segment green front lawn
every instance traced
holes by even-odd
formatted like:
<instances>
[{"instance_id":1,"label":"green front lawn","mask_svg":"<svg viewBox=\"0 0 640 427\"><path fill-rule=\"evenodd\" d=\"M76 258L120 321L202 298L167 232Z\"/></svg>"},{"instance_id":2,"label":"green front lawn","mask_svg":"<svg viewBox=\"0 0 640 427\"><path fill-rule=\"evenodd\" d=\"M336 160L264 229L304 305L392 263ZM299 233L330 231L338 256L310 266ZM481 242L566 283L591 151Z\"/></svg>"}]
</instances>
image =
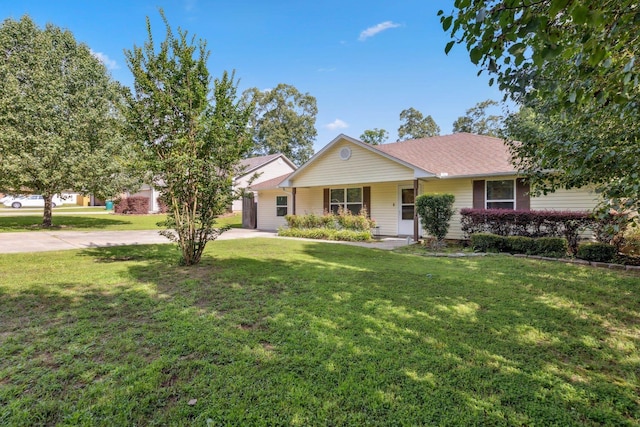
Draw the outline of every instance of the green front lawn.
<instances>
[{"instance_id":1,"label":"green front lawn","mask_svg":"<svg viewBox=\"0 0 640 427\"><path fill-rule=\"evenodd\" d=\"M156 224L166 219L164 214L136 215L100 214L55 215L58 210L54 210L52 218L53 228L57 230L63 229L67 230L86 231L90 230L99 231L142 230L158 230L162 229ZM42 214L38 216L0 216L0 232L13 232L41 230ZM242 219L240 214L226 215L217 220L218 225L229 225L235 228L240 227Z\"/></svg>"},{"instance_id":2,"label":"green front lawn","mask_svg":"<svg viewBox=\"0 0 640 427\"><path fill-rule=\"evenodd\" d=\"M178 253L170 244L0 256L0 425L199 425L556 425L563 426L638 425L640 421L640 277L627 273L502 256L463 258L430 258L334 244L273 239L246 239L210 243L200 266L191 268L175 267Z\"/></svg>"}]
</instances>

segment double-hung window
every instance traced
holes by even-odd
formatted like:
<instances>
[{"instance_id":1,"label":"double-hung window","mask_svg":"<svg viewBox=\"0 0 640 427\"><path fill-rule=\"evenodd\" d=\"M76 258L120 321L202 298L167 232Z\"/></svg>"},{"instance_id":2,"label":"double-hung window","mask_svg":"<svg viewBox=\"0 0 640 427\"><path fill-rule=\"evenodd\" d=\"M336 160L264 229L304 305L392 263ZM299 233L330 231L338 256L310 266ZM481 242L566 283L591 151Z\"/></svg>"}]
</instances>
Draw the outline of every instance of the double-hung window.
<instances>
[{"instance_id":1,"label":"double-hung window","mask_svg":"<svg viewBox=\"0 0 640 427\"><path fill-rule=\"evenodd\" d=\"M515 209L515 180L498 180L492 181L486 180L486 209Z\"/></svg>"},{"instance_id":2,"label":"double-hung window","mask_svg":"<svg viewBox=\"0 0 640 427\"><path fill-rule=\"evenodd\" d=\"M359 214L363 207L363 191L361 187L356 187L352 188L348 188L330 189L330 209L332 213L337 214L341 210L346 212L347 211L355 215Z\"/></svg>"},{"instance_id":3,"label":"double-hung window","mask_svg":"<svg viewBox=\"0 0 640 427\"><path fill-rule=\"evenodd\" d=\"M278 217L286 216L288 213L288 197L286 196L276 196L276 213Z\"/></svg>"}]
</instances>

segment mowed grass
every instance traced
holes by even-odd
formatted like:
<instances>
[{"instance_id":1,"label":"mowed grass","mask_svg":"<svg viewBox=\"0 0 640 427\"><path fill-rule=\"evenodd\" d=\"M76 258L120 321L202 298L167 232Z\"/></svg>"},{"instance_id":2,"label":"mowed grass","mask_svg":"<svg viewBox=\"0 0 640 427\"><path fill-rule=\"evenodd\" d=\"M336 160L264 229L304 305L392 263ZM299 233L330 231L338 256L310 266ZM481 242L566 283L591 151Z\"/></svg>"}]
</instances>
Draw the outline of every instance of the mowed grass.
<instances>
[{"instance_id":1,"label":"mowed grass","mask_svg":"<svg viewBox=\"0 0 640 427\"><path fill-rule=\"evenodd\" d=\"M46 230L107 231L146 230L158 230L163 229L158 224L166 219L166 215L160 214L138 215L100 214L82 214L72 215L67 213L57 215L55 209L52 216L53 228L42 229L42 214L25 216L0 216L0 232L14 232ZM227 225L236 228L240 227L242 219L239 213L218 218L216 226Z\"/></svg>"},{"instance_id":2,"label":"mowed grass","mask_svg":"<svg viewBox=\"0 0 640 427\"><path fill-rule=\"evenodd\" d=\"M454 259L422 257L344 245L277 239L246 239L210 243L201 265L192 268L176 267L177 251L169 245L102 248L89 250L0 256L0 426L77 425L103 426L124 425L556 425L563 426L638 425L640 418L640 277L628 273L501 256Z\"/></svg>"}]
</instances>

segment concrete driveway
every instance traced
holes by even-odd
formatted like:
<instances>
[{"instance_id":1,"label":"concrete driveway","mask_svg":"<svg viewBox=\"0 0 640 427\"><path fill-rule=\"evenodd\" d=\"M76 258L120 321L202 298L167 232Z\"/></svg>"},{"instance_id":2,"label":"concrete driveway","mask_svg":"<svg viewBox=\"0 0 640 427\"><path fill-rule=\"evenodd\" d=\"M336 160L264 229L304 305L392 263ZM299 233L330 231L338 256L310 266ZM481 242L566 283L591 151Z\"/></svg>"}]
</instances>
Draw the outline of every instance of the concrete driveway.
<instances>
[{"instance_id":1,"label":"concrete driveway","mask_svg":"<svg viewBox=\"0 0 640 427\"><path fill-rule=\"evenodd\" d=\"M142 231L48 231L9 233L0 233L0 253L38 252L126 245L171 243L168 239L160 235L154 230L144 230ZM277 237L275 232L234 228L222 234L218 239L223 240L264 237L270 238ZM407 238L387 238L371 243L339 242L329 242L388 250L408 244ZM301 239L294 240L305 240L319 242L319 240Z\"/></svg>"},{"instance_id":2,"label":"concrete driveway","mask_svg":"<svg viewBox=\"0 0 640 427\"><path fill-rule=\"evenodd\" d=\"M46 231L11 233L0 233L0 253L37 252L115 246L122 245L153 244L170 243L169 240L154 230L143 230L139 231ZM219 236L220 240L254 237L273 237L276 233L260 232L255 230L233 229Z\"/></svg>"}]
</instances>

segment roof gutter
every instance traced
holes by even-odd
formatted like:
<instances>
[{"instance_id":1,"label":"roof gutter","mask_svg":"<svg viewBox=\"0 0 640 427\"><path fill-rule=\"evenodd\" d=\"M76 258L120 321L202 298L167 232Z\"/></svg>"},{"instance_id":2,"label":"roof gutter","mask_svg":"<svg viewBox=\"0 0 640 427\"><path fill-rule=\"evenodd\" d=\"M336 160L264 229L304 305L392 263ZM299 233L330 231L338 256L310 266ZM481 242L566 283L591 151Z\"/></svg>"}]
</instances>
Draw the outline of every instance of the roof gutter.
<instances>
[{"instance_id":1,"label":"roof gutter","mask_svg":"<svg viewBox=\"0 0 640 427\"><path fill-rule=\"evenodd\" d=\"M509 172L499 172L478 174L460 175L445 175L447 174L434 175L430 178L447 180L450 179L476 178L486 177L509 176L516 176L521 175L517 172L511 171Z\"/></svg>"}]
</instances>

